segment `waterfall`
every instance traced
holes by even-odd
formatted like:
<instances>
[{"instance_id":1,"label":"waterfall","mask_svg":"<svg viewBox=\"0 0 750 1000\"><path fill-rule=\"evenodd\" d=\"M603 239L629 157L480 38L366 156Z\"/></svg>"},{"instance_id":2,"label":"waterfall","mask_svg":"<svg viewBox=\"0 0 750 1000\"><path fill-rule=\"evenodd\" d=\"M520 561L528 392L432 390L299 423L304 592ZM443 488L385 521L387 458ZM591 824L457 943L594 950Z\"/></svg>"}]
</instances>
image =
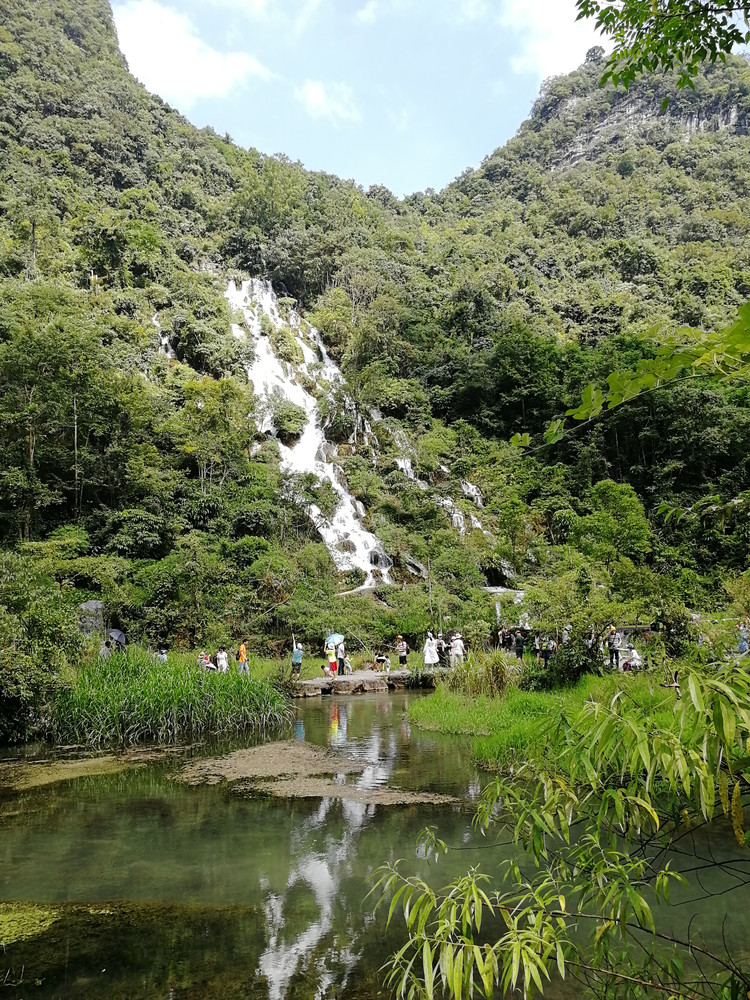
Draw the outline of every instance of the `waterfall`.
<instances>
[{"instance_id":1,"label":"waterfall","mask_svg":"<svg viewBox=\"0 0 750 1000\"><path fill-rule=\"evenodd\" d=\"M328 481L337 495L338 505L332 517L327 519L317 505L309 504L307 508L339 571L359 569L365 573L367 587L379 582L390 583L389 570L392 564L380 540L362 525L364 509L345 488L342 470L330 460L336 456L336 447L325 440L316 398L306 388L311 382L334 389L345 386L344 378L335 363L329 358L319 333L293 310L282 318L277 298L269 282L251 278L238 288L235 282L229 282L225 295L232 308L242 313L245 326L253 340L255 359L247 368L248 377L264 409L258 428L267 433L274 432L273 400L285 400L304 410L306 422L299 440L290 446L279 441L282 471L290 473L311 473L321 480ZM288 330L285 336L293 338L304 361L294 363L281 359L276 353L268 335L269 322L276 331ZM365 440L373 435L369 423L363 420L358 425L359 432ZM240 324L232 324L234 337L244 339L247 335Z\"/></svg>"},{"instance_id":2,"label":"waterfall","mask_svg":"<svg viewBox=\"0 0 750 1000\"><path fill-rule=\"evenodd\" d=\"M482 495L479 487L465 480L460 480L460 486L463 494L472 500L477 508L482 509L484 505Z\"/></svg>"},{"instance_id":3,"label":"waterfall","mask_svg":"<svg viewBox=\"0 0 750 1000\"><path fill-rule=\"evenodd\" d=\"M168 360L173 360L175 356L170 343L169 338L164 332L159 321L159 315L157 311L152 318L152 325L157 329L160 346L159 349L159 353L165 355Z\"/></svg>"}]
</instances>

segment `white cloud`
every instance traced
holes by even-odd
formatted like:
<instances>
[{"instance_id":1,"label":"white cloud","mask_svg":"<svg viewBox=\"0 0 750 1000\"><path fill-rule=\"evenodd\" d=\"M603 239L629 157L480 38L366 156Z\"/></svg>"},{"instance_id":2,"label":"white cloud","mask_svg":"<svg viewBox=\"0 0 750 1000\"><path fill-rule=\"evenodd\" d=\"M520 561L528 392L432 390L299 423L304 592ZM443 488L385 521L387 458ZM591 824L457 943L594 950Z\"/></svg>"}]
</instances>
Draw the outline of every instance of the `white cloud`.
<instances>
[{"instance_id":1,"label":"white cloud","mask_svg":"<svg viewBox=\"0 0 750 1000\"><path fill-rule=\"evenodd\" d=\"M366 4L356 12L355 16L358 21L364 24L371 24L375 22L380 12L378 0L369 0Z\"/></svg>"},{"instance_id":2,"label":"white cloud","mask_svg":"<svg viewBox=\"0 0 750 1000\"><path fill-rule=\"evenodd\" d=\"M120 43L132 72L150 89L182 110L189 110L201 98L225 97L252 78L267 80L274 75L251 54L239 51L220 52L201 40L191 19L179 11L156 0L128 0L113 7Z\"/></svg>"},{"instance_id":3,"label":"white cloud","mask_svg":"<svg viewBox=\"0 0 750 1000\"><path fill-rule=\"evenodd\" d=\"M587 50L594 45L602 44L601 36L596 32L591 20L576 21L576 12L575 0L534 0L533 4L525 0L503 0L503 7L499 20L501 26L518 35L518 51L511 61L512 69L517 73L530 73L542 78L570 71L583 62Z\"/></svg>"},{"instance_id":4,"label":"white cloud","mask_svg":"<svg viewBox=\"0 0 750 1000\"><path fill-rule=\"evenodd\" d=\"M295 32L299 34L305 31L310 24L314 21L315 17L323 3L323 0L302 0L297 11L292 16L292 25Z\"/></svg>"},{"instance_id":5,"label":"white cloud","mask_svg":"<svg viewBox=\"0 0 750 1000\"><path fill-rule=\"evenodd\" d=\"M307 80L303 85L295 90L295 95L311 117L319 119L328 117L334 121L357 121L361 120L361 115L355 103L349 87L340 83L326 84L320 81Z\"/></svg>"},{"instance_id":6,"label":"white cloud","mask_svg":"<svg viewBox=\"0 0 750 1000\"><path fill-rule=\"evenodd\" d=\"M483 19L489 12L489 5L487 0L461 0L454 13L455 18L461 22L470 22Z\"/></svg>"}]
</instances>

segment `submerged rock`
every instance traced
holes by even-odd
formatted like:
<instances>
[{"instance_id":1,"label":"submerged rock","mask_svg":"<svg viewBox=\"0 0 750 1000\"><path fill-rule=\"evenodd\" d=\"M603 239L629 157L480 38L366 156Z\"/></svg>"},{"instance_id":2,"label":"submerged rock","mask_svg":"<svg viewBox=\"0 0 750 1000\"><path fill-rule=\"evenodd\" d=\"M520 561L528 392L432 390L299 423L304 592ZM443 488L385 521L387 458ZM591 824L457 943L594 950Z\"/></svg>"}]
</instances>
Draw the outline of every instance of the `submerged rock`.
<instances>
[{"instance_id":1,"label":"submerged rock","mask_svg":"<svg viewBox=\"0 0 750 1000\"><path fill-rule=\"evenodd\" d=\"M370 762L349 757L302 741L284 741L271 743L235 752L220 758L193 761L181 769L177 779L194 785L227 782L233 792L246 795L262 794L285 798L333 798L367 804L396 805L419 803L451 803L459 801L452 796L393 788L383 784L374 788L348 782L347 777L360 775L368 769Z\"/></svg>"},{"instance_id":2,"label":"submerged rock","mask_svg":"<svg viewBox=\"0 0 750 1000\"><path fill-rule=\"evenodd\" d=\"M44 907L30 903L0 903L0 945L3 949L16 942L28 939L37 936L47 930L58 918L57 910L48 907Z\"/></svg>"},{"instance_id":3,"label":"submerged rock","mask_svg":"<svg viewBox=\"0 0 750 1000\"><path fill-rule=\"evenodd\" d=\"M125 754L120 756L109 755L69 760L60 760L37 762L12 762L0 764L0 783L5 788L19 791L49 785L82 777L117 773L135 767L143 766L137 756Z\"/></svg>"}]
</instances>

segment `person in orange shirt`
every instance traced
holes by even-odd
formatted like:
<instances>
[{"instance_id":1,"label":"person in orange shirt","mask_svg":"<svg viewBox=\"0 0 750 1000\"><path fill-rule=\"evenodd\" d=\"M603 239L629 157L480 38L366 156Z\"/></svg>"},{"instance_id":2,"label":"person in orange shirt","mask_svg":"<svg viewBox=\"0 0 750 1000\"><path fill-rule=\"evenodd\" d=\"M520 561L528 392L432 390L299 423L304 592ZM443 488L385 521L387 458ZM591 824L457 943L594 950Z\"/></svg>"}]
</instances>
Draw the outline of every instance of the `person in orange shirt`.
<instances>
[{"instance_id":1,"label":"person in orange shirt","mask_svg":"<svg viewBox=\"0 0 750 1000\"><path fill-rule=\"evenodd\" d=\"M240 673L245 673L249 674L249 670L247 660L246 640L243 640L239 648L238 655L238 668Z\"/></svg>"}]
</instances>

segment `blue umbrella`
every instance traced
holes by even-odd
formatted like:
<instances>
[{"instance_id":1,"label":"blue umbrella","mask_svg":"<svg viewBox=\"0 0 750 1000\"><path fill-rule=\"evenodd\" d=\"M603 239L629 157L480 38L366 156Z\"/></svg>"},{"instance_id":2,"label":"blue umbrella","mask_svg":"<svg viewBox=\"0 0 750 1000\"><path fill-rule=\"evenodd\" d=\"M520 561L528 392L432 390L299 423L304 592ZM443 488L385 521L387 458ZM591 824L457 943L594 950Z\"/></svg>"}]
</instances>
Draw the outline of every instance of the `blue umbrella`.
<instances>
[{"instance_id":1,"label":"blue umbrella","mask_svg":"<svg viewBox=\"0 0 750 1000\"><path fill-rule=\"evenodd\" d=\"M327 645L328 644L338 645L339 643L344 642L344 636L339 633L333 633L328 636L325 641Z\"/></svg>"}]
</instances>

